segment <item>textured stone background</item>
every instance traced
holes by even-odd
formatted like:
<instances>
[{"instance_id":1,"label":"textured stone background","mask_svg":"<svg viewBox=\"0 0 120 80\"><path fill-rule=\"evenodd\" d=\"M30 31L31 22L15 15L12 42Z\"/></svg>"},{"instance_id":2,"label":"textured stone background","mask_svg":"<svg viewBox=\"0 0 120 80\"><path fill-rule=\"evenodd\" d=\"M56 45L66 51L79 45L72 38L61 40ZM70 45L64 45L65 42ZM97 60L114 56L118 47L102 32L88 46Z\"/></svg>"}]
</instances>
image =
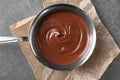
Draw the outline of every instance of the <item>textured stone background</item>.
<instances>
[{"instance_id":1,"label":"textured stone background","mask_svg":"<svg viewBox=\"0 0 120 80\"><path fill-rule=\"evenodd\" d=\"M10 44L6 44L0 45L0 80L35 80L34 76L30 67L22 53L18 44L19 43L14 43ZM9 29L9 25L10 25L18 21L28 17L32 15L34 15L41 11L42 7L42 2L44 1L40 0L0 0L0 36L11 36L10 30Z\"/></svg>"},{"instance_id":2,"label":"textured stone background","mask_svg":"<svg viewBox=\"0 0 120 80\"><path fill-rule=\"evenodd\" d=\"M110 32L119 46L120 48L120 0L91 0L95 6L98 13L100 17L104 24ZM102 78L100 79L103 80L120 80L120 56L118 56L109 67L105 73L104 74Z\"/></svg>"},{"instance_id":3,"label":"textured stone background","mask_svg":"<svg viewBox=\"0 0 120 80\"><path fill-rule=\"evenodd\" d=\"M29 65L23 55L20 49L20 48L17 43L13 43L11 44L4 44L0 45L0 80L35 80L34 76ZM42 4L43 0L0 0L0 36L11 36L10 30L9 29L9 25L16 22L20 20L28 17L32 15L34 15L41 11L42 7ZM120 47L120 25L119 27L120 19L120 0L92 0L99 14L99 15L103 22L110 31L114 37L115 41L119 44ZM102 80L119 80L120 78L120 56L118 56L109 67L101 79Z\"/></svg>"}]
</instances>

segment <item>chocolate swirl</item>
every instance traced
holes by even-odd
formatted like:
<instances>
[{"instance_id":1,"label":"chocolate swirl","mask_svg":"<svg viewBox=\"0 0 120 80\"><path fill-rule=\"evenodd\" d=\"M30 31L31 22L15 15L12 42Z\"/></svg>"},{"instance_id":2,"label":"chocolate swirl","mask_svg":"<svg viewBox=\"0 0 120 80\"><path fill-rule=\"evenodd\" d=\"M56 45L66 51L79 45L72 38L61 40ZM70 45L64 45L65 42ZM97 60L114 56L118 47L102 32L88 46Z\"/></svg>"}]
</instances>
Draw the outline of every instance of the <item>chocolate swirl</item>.
<instances>
[{"instance_id":1,"label":"chocolate swirl","mask_svg":"<svg viewBox=\"0 0 120 80\"><path fill-rule=\"evenodd\" d=\"M51 14L44 19L42 23L39 24L39 28L37 29L36 36L36 42L37 48L41 56L48 61L54 64L59 65L67 65L75 63L76 61L80 60L80 59L84 53L85 50L89 41L89 30L85 21L79 16L75 14L74 13L61 11L62 12L58 12Z\"/></svg>"}]
</instances>

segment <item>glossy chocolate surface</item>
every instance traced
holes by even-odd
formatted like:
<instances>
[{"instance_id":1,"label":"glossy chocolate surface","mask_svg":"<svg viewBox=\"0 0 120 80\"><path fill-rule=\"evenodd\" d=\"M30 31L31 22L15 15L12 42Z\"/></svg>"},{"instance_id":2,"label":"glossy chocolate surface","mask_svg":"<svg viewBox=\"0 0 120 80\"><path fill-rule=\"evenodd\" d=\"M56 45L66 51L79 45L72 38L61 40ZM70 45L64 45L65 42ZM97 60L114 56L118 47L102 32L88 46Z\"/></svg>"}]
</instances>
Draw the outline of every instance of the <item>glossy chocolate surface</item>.
<instances>
[{"instance_id":1,"label":"glossy chocolate surface","mask_svg":"<svg viewBox=\"0 0 120 80\"><path fill-rule=\"evenodd\" d=\"M57 12L47 15L42 22L40 22L37 28L35 38L35 44L39 53L44 59L53 64L58 65L64 66L76 63L78 61L79 61L84 54L84 52L86 49L89 42L89 31L88 26L84 20L83 18L76 14L71 12L64 11L60 11L58 12Z\"/></svg>"}]
</instances>

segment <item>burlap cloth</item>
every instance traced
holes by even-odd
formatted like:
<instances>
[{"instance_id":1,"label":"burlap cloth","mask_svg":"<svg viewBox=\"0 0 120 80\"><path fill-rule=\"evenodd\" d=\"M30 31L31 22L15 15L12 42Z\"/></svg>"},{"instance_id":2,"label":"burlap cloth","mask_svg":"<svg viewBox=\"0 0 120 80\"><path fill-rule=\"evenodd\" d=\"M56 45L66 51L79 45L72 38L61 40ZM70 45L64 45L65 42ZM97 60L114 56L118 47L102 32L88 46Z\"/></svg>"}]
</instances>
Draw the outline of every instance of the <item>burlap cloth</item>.
<instances>
[{"instance_id":1,"label":"burlap cloth","mask_svg":"<svg viewBox=\"0 0 120 80\"><path fill-rule=\"evenodd\" d=\"M37 80L96 80L100 79L100 78L105 71L106 69L116 56L118 56L120 51L117 45L109 33L101 22L95 10L95 9L90 0L46 0L43 5L46 7L50 5L60 3L71 4L81 8L82 9L89 15L94 23L96 29L97 35L97 41L95 49L92 55L88 61L82 66L78 68L68 71L61 71L53 70L49 68L46 67L39 62L38 61L33 55L30 49L30 47L27 42L21 42L19 43L22 51L23 51L23 53L30 65ZM28 18L18 22L10 26L11 30L11 31L14 36L19 36L17 37L24 36L28 36L28 31L30 26L32 22L35 17L36 16L32 16Z\"/></svg>"}]
</instances>

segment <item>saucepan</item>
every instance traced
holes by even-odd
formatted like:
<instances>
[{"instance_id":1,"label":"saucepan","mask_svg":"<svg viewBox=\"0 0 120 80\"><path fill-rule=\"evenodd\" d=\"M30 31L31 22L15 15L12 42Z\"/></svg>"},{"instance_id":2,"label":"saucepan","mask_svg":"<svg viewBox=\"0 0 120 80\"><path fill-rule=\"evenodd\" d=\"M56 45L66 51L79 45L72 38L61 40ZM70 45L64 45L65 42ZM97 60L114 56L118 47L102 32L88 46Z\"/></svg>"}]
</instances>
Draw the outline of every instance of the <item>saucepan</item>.
<instances>
[{"instance_id":1,"label":"saucepan","mask_svg":"<svg viewBox=\"0 0 120 80\"><path fill-rule=\"evenodd\" d=\"M71 5L65 4L55 4L57 5L53 5L46 8L41 11L36 17L32 23L32 25L31 25L29 30L29 34L28 36L18 37L0 37L0 44L7 43L17 42L24 41L28 42L30 46L32 52L37 59L43 64L50 68L58 70L67 70L72 69L78 67L82 65L89 59L92 54L95 47L96 41L96 31L93 23L90 18L84 11L77 7ZM80 60L73 64L68 65L64 66L56 65L45 60L39 53L36 48L35 44L34 39L36 28L39 22L46 16L54 12L61 11L59 10L69 11L79 15L85 20L88 26L90 33L90 37L88 46L84 54Z\"/></svg>"}]
</instances>

